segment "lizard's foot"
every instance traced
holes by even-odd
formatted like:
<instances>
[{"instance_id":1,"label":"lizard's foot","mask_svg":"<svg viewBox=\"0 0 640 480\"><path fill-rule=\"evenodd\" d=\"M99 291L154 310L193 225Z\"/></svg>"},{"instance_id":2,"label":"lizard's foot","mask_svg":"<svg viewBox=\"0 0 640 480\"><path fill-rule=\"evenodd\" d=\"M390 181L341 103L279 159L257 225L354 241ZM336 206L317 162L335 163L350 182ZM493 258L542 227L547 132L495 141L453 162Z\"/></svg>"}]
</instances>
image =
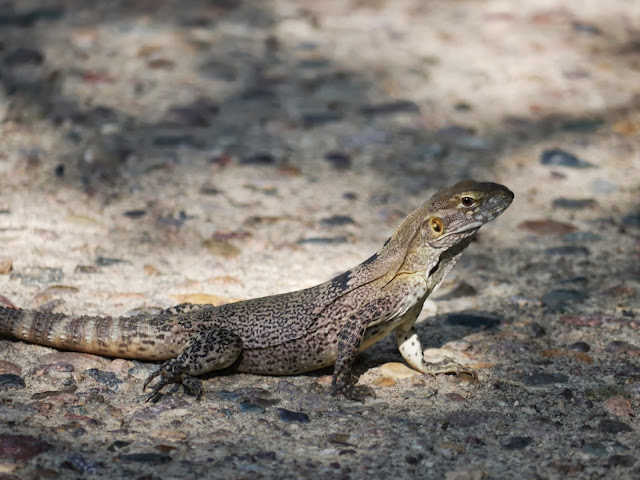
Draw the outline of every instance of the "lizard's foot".
<instances>
[{"instance_id":1,"label":"lizard's foot","mask_svg":"<svg viewBox=\"0 0 640 480\"><path fill-rule=\"evenodd\" d=\"M448 362L448 364L446 360L441 364L431 364L425 363L420 370L423 373L429 374L433 376L440 374L454 374L459 375L463 373L469 375L474 378L476 378L476 374L474 370L469 367L453 362Z\"/></svg>"},{"instance_id":2,"label":"lizard's foot","mask_svg":"<svg viewBox=\"0 0 640 480\"><path fill-rule=\"evenodd\" d=\"M356 385L353 377L349 376L334 378L332 382L332 395L336 395L340 393L350 400L356 401L364 403L366 397L376 397L374 390L371 387L363 385Z\"/></svg>"},{"instance_id":3,"label":"lizard's foot","mask_svg":"<svg viewBox=\"0 0 640 480\"><path fill-rule=\"evenodd\" d=\"M156 371L151 374L145 381L143 385L143 392L152 381L159 376L161 377L154 387L151 393L147 398L147 402L156 399L163 388L168 385L174 383L183 384L198 400L202 393L202 383L197 379L186 374L186 368L179 362L174 359L166 362Z\"/></svg>"}]
</instances>

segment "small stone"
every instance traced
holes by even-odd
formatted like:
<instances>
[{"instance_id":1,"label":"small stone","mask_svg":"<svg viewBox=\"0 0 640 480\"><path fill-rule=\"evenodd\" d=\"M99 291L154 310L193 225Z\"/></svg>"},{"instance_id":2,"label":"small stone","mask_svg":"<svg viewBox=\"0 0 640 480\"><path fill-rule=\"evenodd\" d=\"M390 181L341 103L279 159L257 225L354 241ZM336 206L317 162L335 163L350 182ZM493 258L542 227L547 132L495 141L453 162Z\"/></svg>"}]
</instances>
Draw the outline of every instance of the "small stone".
<instances>
[{"instance_id":1,"label":"small stone","mask_svg":"<svg viewBox=\"0 0 640 480\"><path fill-rule=\"evenodd\" d=\"M275 157L268 153L256 153L242 158L239 163L243 165L247 165L264 166L271 165L275 164Z\"/></svg>"},{"instance_id":2,"label":"small stone","mask_svg":"<svg viewBox=\"0 0 640 480\"><path fill-rule=\"evenodd\" d=\"M537 374L533 374L524 376L521 379L524 384L528 386L543 386L560 383L566 383L568 380L568 376L563 374L557 374L553 373L549 374L545 373L541 373Z\"/></svg>"},{"instance_id":3,"label":"small stone","mask_svg":"<svg viewBox=\"0 0 640 480\"><path fill-rule=\"evenodd\" d=\"M320 224L324 226L333 227L349 225L355 224L355 222L350 216L344 215L335 215L331 217L320 219Z\"/></svg>"},{"instance_id":4,"label":"small stone","mask_svg":"<svg viewBox=\"0 0 640 480\"><path fill-rule=\"evenodd\" d=\"M19 272L14 272L10 274L10 278L19 280L26 285L35 285L55 283L61 282L63 278L63 273L62 269L58 268L32 267L27 267Z\"/></svg>"},{"instance_id":5,"label":"small stone","mask_svg":"<svg viewBox=\"0 0 640 480\"><path fill-rule=\"evenodd\" d=\"M552 204L553 208L560 208L570 210L580 210L590 208L594 208L597 206L597 202L593 199L588 198L586 199L573 199L560 197L553 200Z\"/></svg>"},{"instance_id":6,"label":"small stone","mask_svg":"<svg viewBox=\"0 0 640 480\"><path fill-rule=\"evenodd\" d=\"M546 331L544 327L538 323L537 322L533 322L529 324L529 327L532 333L534 338L540 338L546 335Z\"/></svg>"},{"instance_id":7,"label":"small stone","mask_svg":"<svg viewBox=\"0 0 640 480\"><path fill-rule=\"evenodd\" d=\"M617 454L609 457L608 461L608 465L612 467L624 467L628 468L633 466L636 462L636 458L630 455L625 455Z\"/></svg>"},{"instance_id":8,"label":"small stone","mask_svg":"<svg viewBox=\"0 0 640 480\"><path fill-rule=\"evenodd\" d=\"M580 159L574 155L562 149L550 149L544 151L541 156L541 164L551 166L560 166L572 168L587 168L594 167L594 165L586 161Z\"/></svg>"},{"instance_id":9,"label":"small stone","mask_svg":"<svg viewBox=\"0 0 640 480\"><path fill-rule=\"evenodd\" d=\"M313 112L311 113L307 113L302 116L301 121L304 128L312 128L324 125L329 123L340 122L344 117L340 114L332 112Z\"/></svg>"},{"instance_id":10,"label":"small stone","mask_svg":"<svg viewBox=\"0 0 640 480\"><path fill-rule=\"evenodd\" d=\"M629 417L633 416L633 411L631 403L628 399L622 396L613 396L606 400L603 405L604 410L608 413L616 417L624 419L629 419Z\"/></svg>"},{"instance_id":11,"label":"small stone","mask_svg":"<svg viewBox=\"0 0 640 480\"><path fill-rule=\"evenodd\" d=\"M100 270L97 266L89 265L77 265L74 270L74 273L96 273L100 272Z\"/></svg>"},{"instance_id":12,"label":"small stone","mask_svg":"<svg viewBox=\"0 0 640 480\"><path fill-rule=\"evenodd\" d=\"M332 151L325 154L324 159L335 168L338 170L345 170L351 167L351 159L349 155L338 151Z\"/></svg>"},{"instance_id":13,"label":"small stone","mask_svg":"<svg viewBox=\"0 0 640 480\"><path fill-rule=\"evenodd\" d=\"M77 453L71 453L61 464L61 466L75 470L81 473L90 475L98 472L98 469L104 466L101 462L89 461Z\"/></svg>"},{"instance_id":14,"label":"small stone","mask_svg":"<svg viewBox=\"0 0 640 480\"><path fill-rule=\"evenodd\" d=\"M228 242L211 238L213 239L208 239L203 242L203 246L211 253L215 255L221 256L229 259L238 256L241 252L240 248Z\"/></svg>"},{"instance_id":15,"label":"small stone","mask_svg":"<svg viewBox=\"0 0 640 480\"><path fill-rule=\"evenodd\" d=\"M174 135L166 134L168 135L161 135L154 137L152 141L153 145L159 148L169 148L173 149L182 147L195 149L197 150L205 148L205 144L200 140L190 134Z\"/></svg>"},{"instance_id":16,"label":"small stone","mask_svg":"<svg viewBox=\"0 0 640 480\"><path fill-rule=\"evenodd\" d=\"M111 388L123 383L113 372L107 372L94 368L88 369L85 373L95 380Z\"/></svg>"},{"instance_id":17,"label":"small stone","mask_svg":"<svg viewBox=\"0 0 640 480\"><path fill-rule=\"evenodd\" d=\"M131 262L125 260L114 258L110 258L101 256L97 256L95 260L95 264L98 266L110 266L119 264L123 263L127 263L130 264Z\"/></svg>"},{"instance_id":18,"label":"small stone","mask_svg":"<svg viewBox=\"0 0 640 480\"><path fill-rule=\"evenodd\" d=\"M590 347L586 342L579 341L567 346L568 349L584 353L589 352L591 348Z\"/></svg>"},{"instance_id":19,"label":"small stone","mask_svg":"<svg viewBox=\"0 0 640 480\"><path fill-rule=\"evenodd\" d=\"M533 439L530 437L513 436L508 439L502 446L505 450L520 450L525 448L533 443Z\"/></svg>"},{"instance_id":20,"label":"small stone","mask_svg":"<svg viewBox=\"0 0 640 480\"><path fill-rule=\"evenodd\" d=\"M123 212L123 215L130 218L134 219L138 219L144 217L147 213L147 211L142 209L136 209L134 210L130 210Z\"/></svg>"},{"instance_id":21,"label":"small stone","mask_svg":"<svg viewBox=\"0 0 640 480\"><path fill-rule=\"evenodd\" d=\"M10 258L4 257L0 257L0 274L6 274L10 273L13 267L12 259Z\"/></svg>"},{"instance_id":22,"label":"small stone","mask_svg":"<svg viewBox=\"0 0 640 480\"><path fill-rule=\"evenodd\" d=\"M40 365L59 364L72 364L74 371L81 372L92 368L96 368L100 369L105 367L111 362L107 359L99 356L77 352L58 352L44 355L38 358Z\"/></svg>"},{"instance_id":23,"label":"small stone","mask_svg":"<svg viewBox=\"0 0 640 480\"><path fill-rule=\"evenodd\" d=\"M255 404L249 401L244 401L239 403L239 405L241 412L248 413L258 413L260 414L265 412L266 411L264 407Z\"/></svg>"},{"instance_id":24,"label":"small stone","mask_svg":"<svg viewBox=\"0 0 640 480\"><path fill-rule=\"evenodd\" d=\"M118 457L120 461L129 462L147 463L154 464L160 464L169 462L172 457L166 454L152 453L134 453L130 454L122 455Z\"/></svg>"},{"instance_id":25,"label":"small stone","mask_svg":"<svg viewBox=\"0 0 640 480\"><path fill-rule=\"evenodd\" d=\"M14 363L4 360L0 360L0 375L6 374L10 374L19 375L22 373L22 368L18 365Z\"/></svg>"},{"instance_id":26,"label":"small stone","mask_svg":"<svg viewBox=\"0 0 640 480\"><path fill-rule=\"evenodd\" d=\"M5 65L9 67L14 67L22 65L39 65L43 63L45 57L39 50L21 47L11 50L5 57L4 60Z\"/></svg>"},{"instance_id":27,"label":"small stone","mask_svg":"<svg viewBox=\"0 0 640 480\"><path fill-rule=\"evenodd\" d=\"M393 115L401 113L418 114L420 113L420 109L414 102L406 100L400 100L396 101L377 104L368 105L361 107L360 112L366 116L374 116Z\"/></svg>"},{"instance_id":28,"label":"small stone","mask_svg":"<svg viewBox=\"0 0 640 480\"><path fill-rule=\"evenodd\" d=\"M379 377L375 379L372 382L374 386L382 388L392 387L396 385L397 383L393 378L385 377Z\"/></svg>"},{"instance_id":29,"label":"small stone","mask_svg":"<svg viewBox=\"0 0 640 480\"><path fill-rule=\"evenodd\" d=\"M335 237L312 237L304 239L298 240L296 243L299 245L310 244L327 245L347 243L349 239L345 236L337 236Z\"/></svg>"},{"instance_id":30,"label":"small stone","mask_svg":"<svg viewBox=\"0 0 640 480\"><path fill-rule=\"evenodd\" d=\"M631 227L636 228L640 227L640 213L635 213L637 214L630 214L623 217L622 221L622 225L626 227Z\"/></svg>"},{"instance_id":31,"label":"small stone","mask_svg":"<svg viewBox=\"0 0 640 480\"><path fill-rule=\"evenodd\" d=\"M613 434L617 434L623 432L630 432L634 430L627 424L619 421L611 420L603 420L598 426L598 431L604 433Z\"/></svg>"},{"instance_id":32,"label":"small stone","mask_svg":"<svg viewBox=\"0 0 640 480\"><path fill-rule=\"evenodd\" d=\"M306 424L310 423L310 418L306 413L302 412L291 411L283 408L277 408L280 420L286 423L290 423L294 422Z\"/></svg>"},{"instance_id":33,"label":"small stone","mask_svg":"<svg viewBox=\"0 0 640 480\"><path fill-rule=\"evenodd\" d=\"M387 377L393 379L401 379L414 377L420 375L420 372L416 371L401 363L395 362L387 363L379 367L379 372L382 376Z\"/></svg>"},{"instance_id":34,"label":"small stone","mask_svg":"<svg viewBox=\"0 0 640 480\"><path fill-rule=\"evenodd\" d=\"M458 125L450 125L439 129L436 132L436 136L444 140L455 141L461 138L471 137L476 133L474 128Z\"/></svg>"},{"instance_id":35,"label":"small stone","mask_svg":"<svg viewBox=\"0 0 640 480\"><path fill-rule=\"evenodd\" d=\"M616 192L618 188L616 185L609 181L599 179L601 180L595 180L591 185L591 192L594 194L608 194Z\"/></svg>"},{"instance_id":36,"label":"small stone","mask_svg":"<svg viewBox=\"0 0 640 480\"><path fill-rule=\"evenodd\" d=\"M204 63L200 67L200 71L204 76L227 82L233 82L238 76L238 67L227 62L223 62L216 59L212 59Z\"/></svg>"},{"instance_id":37,"label":"small stone","mask_svg":"<svg viewBox=\"0 0 640 480\"><path fill-rule=\"evenodd\" d=\"M519 223L518 228L525 230L538 235L550 235L567 234L576 230L577 228L570 224L549 220L530 220Z\"/></svg>"},{"instance_id":38,"label":"small stone","mask_svg":"<svg viewBox=\"0 0 640 480\"><path fill-rule=\"evenodd\" d=\"M581 256L585 257L590 255L589 249L580 246L566 245L561 245L563 246L550 247L545 250L548 255L561 256L565 257L568 256Z\"/></svg>"},{"instance_id":39,"label":"small stone","mask_svg":"<svg viewBox=\"0 0 640 480\"><path fill-rule=\"evenodd\" d=\"M0 434L0 457L8 457L15 461L26 462L40 454L46 452L54 447L46 442L31 436L23 435Z\"/></svg>"},{"instance_id":40,"label":"small stone","mask_svg":"<svg viewBox=\"0 0 640 480\"><path fill-rule=\"evenodd\" d=\"M495 328L500 323L500 319L484 316L472 314L457 313L448 315L445 321L445 325L460 326L468 328L483 328L488 329Z\"/></svg>"},{"instance_id":41,"label":"small stone","mask_svg":"<svg viewBox=\"0 0 640 480\"><path fill-rule=\"evenodd\" d=\"M477 290L471 285L464 281L462 281L452 290L441 296L437 297L438 300L444 300L446 301L464 297L473 296L477 295Z\"/></svg>"},{"instance_id":42,"label":"small stone","mask_svg":"<svg viewBox=\"0 0 640 480\"><path fill-rule=\"evenodd\" d=\"M18 388L19 389L27 388L24 380L21 376L10 373L5 374L0 374L0 390L5 390Z\"/></svg>"},{"instance_id":43,"label":"small stone","mask_svg":"<svg viewBox=\"0 0 640 480\"><path fill-rule=\"evenodd\" d=\"M602 240L602 236L593 232L588 232L576 231L562 236L562 240L571 243L597 242Z\"/></svg>"},{"instance_id":44,"label":"small stone","mask_svg":"<svg viewBox=\"0 0 640 480\"><path fill-rule=\"evenodd\" d=\"M570 303L584 301L587 297L586 293L577 290L567 289L555 289L544 294L541 300L543 304L551 309L562 310Z\"/></svg>"},{"instance_id":45,"label":"small stone","mask_svg":"<svg viewBox=\"0 0 640 480\"><path fill-rule=\"evenodd\" d=\"M445 395L451 402L456 403L462 403L466 402L466 400L463 396L459 394L454 392L450 392Z\"/></svg>"},{"instance_id":46,"label":"small stone","mask_svg":"<svg viewBox=\"0 0 640 480\"><path fill-rule=\"evenodd\" d=\"M604 351L611 353L628 353L637 352L640 348L625 341L615 340L608 343L605 347Z\"/></svg>"},{"instance_id":47,"label":"small stone","mask_svg":"<svg viewBox=\"0 0 640 480\"><path fill-rule=\"evenodd\" d=\"M589 364L593 364L593 358L585 354L585 353L568 350L563 350L557 349L551 348L553 349L545 349L540 352L541 356L545 358L566 358Z\"/></svg>"},{"instance_id":48,"label":"small stone","mask_svg":"<svg viewBox=\"0 0 640 480\"><path fill-rule=\"evenodd\" d=\"M199 97L191 103L184 105L175 105L168 108L167 115L169 124L186 127L206 127L210 125L212 120L219 112L219 106L214 100L204 97Z\"/></svg>"}]
</instances>

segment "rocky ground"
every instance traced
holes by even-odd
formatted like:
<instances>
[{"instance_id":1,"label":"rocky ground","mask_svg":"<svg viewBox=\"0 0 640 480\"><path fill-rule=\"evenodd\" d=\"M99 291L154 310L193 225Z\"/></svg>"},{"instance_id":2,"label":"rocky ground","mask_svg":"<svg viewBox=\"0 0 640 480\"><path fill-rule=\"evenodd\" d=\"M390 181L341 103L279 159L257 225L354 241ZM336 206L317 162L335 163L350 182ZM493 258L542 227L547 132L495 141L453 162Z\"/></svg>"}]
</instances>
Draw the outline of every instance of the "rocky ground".
<instances>
[{"instance_id":1,"label":"rocky ground","mask_svg":"<svg viewBox=\"0 0 640 480\"><path fill-rule=\"evenodd\" d=\"M376 389L377 398L360 404L327 396L331 371L285 378L245 375L208 376L200 402L179 390L153 404L143 403L142 383L156 365L67 352L0 339L0 479L31 478L447 478L640 478L640 301L640 3L626 0L567 2L544 0L434 2L420 0L284 1L19 1L0 4L0 304L78 314L121 315L155 311L179 303L221 303L312 286L355 265L375 252L404 217L437 190L466 177L502 182L516 193L508 212L484 229L422 315L418 329L430 358L450 357L474 367L479 376L424 376L405 368L391 338L363 353L356 367L361 382Z\"/></svg>"}]
</instances>

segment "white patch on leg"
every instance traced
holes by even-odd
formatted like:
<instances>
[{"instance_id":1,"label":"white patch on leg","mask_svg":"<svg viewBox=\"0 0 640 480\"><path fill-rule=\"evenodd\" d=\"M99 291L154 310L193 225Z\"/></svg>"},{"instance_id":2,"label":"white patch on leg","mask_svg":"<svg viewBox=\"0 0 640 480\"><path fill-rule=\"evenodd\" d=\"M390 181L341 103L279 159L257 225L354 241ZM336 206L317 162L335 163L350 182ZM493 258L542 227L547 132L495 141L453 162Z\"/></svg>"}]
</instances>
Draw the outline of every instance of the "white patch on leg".
<instances>
[{"instance_id":1,"label":"white patch on leg","mask_svg":"<svg viewBox=\"0 0 640 480\"><path fill-rule=\"evenodd\" d=\"M399 350L406 362L413 368L418 371L423 372L425 371L425 363L423 357L423 352L419 337L418 336L413 327L407 330L401 330L399 327L396 331L396 339Z\"/></svg>"}]
</instances>

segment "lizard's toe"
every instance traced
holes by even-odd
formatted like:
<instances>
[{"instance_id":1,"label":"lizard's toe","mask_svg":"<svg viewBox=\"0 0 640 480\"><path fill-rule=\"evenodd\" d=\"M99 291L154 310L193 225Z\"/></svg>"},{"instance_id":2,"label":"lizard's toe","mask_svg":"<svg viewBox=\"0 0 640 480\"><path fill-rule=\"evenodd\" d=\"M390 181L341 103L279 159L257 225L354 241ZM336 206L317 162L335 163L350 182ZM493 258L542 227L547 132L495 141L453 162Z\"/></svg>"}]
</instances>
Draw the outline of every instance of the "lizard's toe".
<instances>
[{"instance_id":1,"label":"lizard's toe","mask_svg":"<svg viewBox=\"0 0 640 480\"><path fill-rule=\"evenodd\" d=\"M343 378L335 381L332 387L332 395L338 395L339 393L351 400L363 403L365 402L366 397L371 397L376 398L375 392L371 387L364 385L356 385L352 379L347 380Z\"/></svg>"}]
</instances>

